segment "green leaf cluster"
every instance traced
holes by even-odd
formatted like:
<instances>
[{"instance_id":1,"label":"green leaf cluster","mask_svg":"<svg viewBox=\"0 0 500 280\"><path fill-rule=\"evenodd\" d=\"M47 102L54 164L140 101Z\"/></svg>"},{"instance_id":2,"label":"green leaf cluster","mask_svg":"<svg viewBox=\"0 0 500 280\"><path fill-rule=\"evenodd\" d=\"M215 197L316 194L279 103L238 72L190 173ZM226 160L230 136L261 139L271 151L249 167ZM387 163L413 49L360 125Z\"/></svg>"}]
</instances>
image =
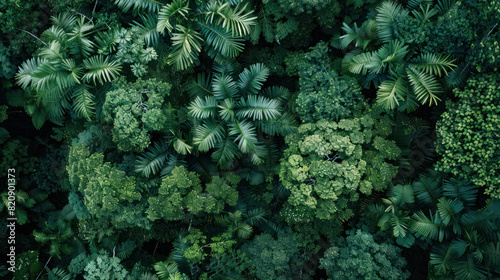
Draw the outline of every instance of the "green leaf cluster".
<instances>
[{"instance_id":1,"label":"green leaf cluster","mask_svg":"<svg viewBox=\"0 0 500 280\"><path fill-rule=\"evenodd\" d=\"M500 198L500 179L498 175L500 168L500 141L500 99L498 82L500 77L497 73L489 73L467 79L467 86L463 89L455 89L453 94L460 99L454 104L449 104L447 111L442 114L436 126L437 133L436 150L441 157L436 166L437 170L453 174L461 178L467 179L479 186L485 186L487 194L493 197Z\"/></svg>"}]
</instances>

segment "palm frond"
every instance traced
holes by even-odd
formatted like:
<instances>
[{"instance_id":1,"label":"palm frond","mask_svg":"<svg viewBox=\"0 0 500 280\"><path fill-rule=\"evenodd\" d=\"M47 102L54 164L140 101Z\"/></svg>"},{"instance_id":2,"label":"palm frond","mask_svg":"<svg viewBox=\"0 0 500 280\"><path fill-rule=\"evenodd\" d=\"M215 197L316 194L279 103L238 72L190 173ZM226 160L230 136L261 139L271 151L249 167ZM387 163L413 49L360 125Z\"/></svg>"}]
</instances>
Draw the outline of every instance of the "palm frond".
<instances>
[{"instance_id":1,"label":"palm frond","mask_svg":"<svg viewBox=\"0 0 500 280\"><path fill-rule=\"evenodd\" d=\"M243 214L245 215L243 215L246 220L245 220L249 225L254 226L267 222L267 220L265 217L265 213L264 209L260 208L254 208Z\"/></svg>"},{"instance_id":2,"label":"palm frond","mask_svg":"<svg viewBox=\"0 0 500 280\"><path fill-rule=\"evenodd\" d=\"M147 14L145 15L140 15L141 19L142 19L142 23L137 22L133 20L133 25L139 27L143 32L144 41L146 42L147 46L155 46L158 44L159 38L160 33L157 30L157 26L158 18L156 14Z\"/></svg>"},{"instance_id":3,"label":"palm frond","mask_svg":"<svg viewBox=\"0 0 500 280\"><path fill-rule=\"evenodd\" d=\"M414 67L408 66L407 69L407 75L411 85L413 89L413 92L416 96L418 101L424 104L428 101L429 105L436 104L437 106L437 102L442 100L438 96L442 91L441 85L439 83L436 78L428 74L421 72Z\"/></svg>"},{"instance_id":4,"label":"palm frond","mask_svg":"<svg viewBox=\"0 0 500 280\"><path fill-rule=\"evenodd\" d=\"M253 16L253 10L245 14L246 5L242 7L237 6L233 8L226 3L221 6L219 14L221 18L222 26L224 29L225 27L227 32L231 31L232 36L244 36L250 34L251 26L256 25L257 21L256 22L257 17ZM217 23L220 24L220 22Z\"/></svg>"},{"instance_id":5,"label":"palm frond","mask_svg":"<svg viewBox=\"0 0 500 280\"><path fill-rule=\"evenodd\" d=\"M467 252L464 257L456 261L453 271L456 278L457 279L471 280L478 279L487 279L487 272L483 264L478 263L478 262L474 257L472 253Z\"/></svg>"},{"instance_id":6,"label":"palm frond","mask_svg":"<svg viewBox=\"0 0 500 280\"><path fill-rule=\"evenodd\" d=\"M211 77L209 74L208 78L204 73L199 73L197 76L196 80L191 80L187 86L187 90L189 94L192 98L204 96L209 95L213 96L215 95L211 90Z\"/></svg>"},{"instance_id":7,"label":"palm frond","mask_svg":"<svg viewBox=\"0 0 500 280\"><path fill-rule=\"evenodd\" d=\"M358 28L357 24L355 22L353 28L349 27L350 26L345 23L343 23L343 25L342 30L347 34L340 36L340 46L342 49L346 49L354 40L355 44L355 47L361 47L363 51L364 50L365 50L369 43L372 40L365 35L365 28L363 28L364 22L362 26Z\"/></svg>"},{"instance_id":8,"label":"palm frond","mask_svg":"<svg viewBox=\"0 0 500 280\"><path fill-rule=\"evenodd\" d=\"M432 2L434 1L430 0L409 0L407 6L408 9L412 10L417 8L422 5L423 6L431 5L433 4Z\"/></svg>"},{"instance_id":9,"label":"palm frond","mask_svg":"<svg viewBox=\"0 0 500 280\"><path fill-rule=\"evenodd\" d=\"M419 180L413 183L414 192L419 203L424 203L428 205L437 205L438 200L441 196L442 198L443 190L441 186L442 184L442 176L438 173L434 173L429 175L422 175Z\"/></svg>"},{"instance_id":10,"label":"palm frond","mask_svg":"<svg viewBox=\"0 0 500 280\"><path fill-rule=\"evenodd\" d=\"M65 45L68 39L67 33L64 30L61 26L53 25L50 28L43 32L41 38L45 37L50 41L56 41L62 45Z\"/></svg>"},{"instance_id":11,"label":"palm frond","mask_svg":"<svg viewBox=\"0 0 500 280\"><path fill-rule=\"evenodd\" d=\"M461 63L450 73L445 77L445 84L447 87L452 89L457 87L461 87L465 86L465 83L467 79L470 74L470 69L467 64Z\"/></svg>"},{"instance_id":12,"label":"palm frond","mask_svg":"<svg viewBox=\"0 0 500 280\"><path fill-rule=\"evenodd\" d=\"M188 19L189 12L190 10L188 1L184 0L174 0L173 2L163 6L159 12L158 18L158 22L156 28L158 32L163 33L166 28L170 33L178 22Z\"/></svg>"},{"instance_id":13,"label":"palm frond","mask_svg":"<svg viewBox=\"0 0 500 280\"><path fill-rule=\"evenodd\" d=\"M89 121L94 117L95 113L95 104L93 100L94 96L88 90L90 87L86 85L77 85L72 92L73 105L73 109L77 114L79 118L85 119Z\"/></svg>"},{"instance_id":14,"label":"palm frond","mask_svg":"<svg viewBox=\"0 0 500 280\"><path fill-rule=\"evenodd\" d=\"M227 98L222 101L218 107L219 107L219 115L223 120L228 121L233 121L235 118L235 112L236 104L233 98Z\"/></svg>"},{"instance_id":15,"label":"palm frond","mask_svg":"<svg viewBox=\"0 0 500 280\"><path fill-rule=\"evenodd\" d=\"M77 19L74 15L68 12L64 13L61 13L56 16L52 16L50 19L53 25L61 27L64 31L64 32L69 33L71 32Z\"/></svg>"},{"instance_id":16,"label":"palm frond","mask_svg":"<svg viewBox=\"0 0 500 280\"><path fill-rule=\"evenodd\" d=\"M201 33L205 39L207 46L211 47L217 52L226 57L230 57L232 58L238 56L243 50L244 46L243 42L244 42L243 38L239 37L235 37L221 26L212 24L205 24L201 23L202 27L201 29Z\"/></svg>"},{"instance_id":17,"label":"palm frond","mask_svg":"<svg viewBox=\"0 0 500 280\"><path fill-rule=\"evenodd\" d=\"M216 98L218 99L233 98L237 95L238 91L237 85L236 82L234 82L232 77L226 74L222 74L218 75L215 75L215 76L212 82L212 86L215 97Z\"/></svg>"},{"instance_id":18,"label":"palm frond","mask_svg":"<svg viewBox=\"0 0 500 280\"><path fill-rule=\"evenodd\" d=\"M447 242L436 245L433 249L430 255L430 259L429 264L433 265L437 275L444 275L451 272L452 268L458 257L457 251L461 249L461 244L456 242L460 240L454 240L453 239L454 243Z\"/></svg>"},{"instance_id":19,"label":"palm frond","mask_svg":"<svg viewBox=\"0 0 500 280\"><path fill-rule=\"evenodd\" d=\"M281 104L278 100L269 99L263 96L249 95L246 100L242 98L238 105L239 109L236 114L237 117L250 118L254 120L269 120L278 118L281 114Z\"/></svg>"},{"instance_id":20,"label":"palm frond","mask_svg":"<svg viewBox=\"0 0 500 280\"><path fill-rule=\"evenodd\" d=\"M427 53L423 53L413 59L413 62L417 69L421 70L428 74L440 76L441 78L442 72L447 75L449 70L453 70L456 65L452 63L456 60L454 59L450 59L450 55L437 54Z\"/></svg>"},{"instance_id":21,"label":"palm frond","mask_svg":"<svg viewBox=\"0 0 500 280\"><path fill-rule=\"evenodd\" d=\"M146 11L150 13L157 13L160 7L160 3L156 0L114 0L114 3L124 12L126 12L131 9L135 12L144 11Z\"/></svg>"},{"instance_id":22,"label":"palm frond","mask_svg":"<svg viewBox=\"0 0 500 280\"><path fill-rule=\"evenodd\" d=\"M205 96L204 100L198 96L195 100L191 102L189 107L188 108L189 110L189 114L196 118L197 119L203 119L210 118L216 115L216 113L218 106L217 101L214 96Z\"/></svg>"},{"instance_id":23,"label":"palm frond","mask_svg":"<svg viewBox=\"0 0 500 280\"><path fill-rule=\"evenodd\" d=\"M172 132L173 136L174 135L173 139L171 139L171 141L173 144L174 150L178 153L182 155L187 155L185 154L191 153L191 146L187 144L186 140L182 139L180 133L176 133Z\"/></svg>"},{"instance_id":24,"label":"palm frond","mask_svg":"<svg viewBox=\"0 0 500 280\"><path fill-rule=\"evenodd\" d=\"M400 104L400 102L404 100L408 93L408 85L406 81L401 77L393 78L382 82L379 87L377 93L377 100L376 98L377 105L381 106L385 109L391 110L397 108Z\"/></svg>"},{"instance_id":25,"label":"palm frond","mask_svg":"<svg viewBox=\"0 0 500 280\"><path fill-rule=\"evenodd\" d=\"M458 223L459 218L459 214L464 208L463 204L460 200L456 199L452 200L444 197L438 200L437 209L440 216L445 227L451 223L452 223L453 227L454 234L461 234L461 229Z\"/></svg>"},{"instance_id":26,"label":"palm frond","mask_svg":"<svg viewBox=\"0 0 500 280\"><path fill-rule=\"evenodd\" d=\"M298 124L294 116L286 112L279 117L279 118L266 121L258 121L257 123L259 130L261 130L265 133L269 135L280 135L285 136L289 134L294 132L298 126Z\"/></svg>"},{"instance_id":27,"label":"palm frond","mask_svg":"<svg viewBox=\"0 0 500 280\"><path fill-rule=\"evenodd\" d=\"M41 64L48 62L49 61L45 59L41 59L37 57L27 60L21 64L18 71L16 75L17 84L21 86L23 89L27 89L29 87L34 86L37 82L39 78L37 78L38 69Z\"/></svg>"},{"instance_id":28,"label":"palm frond","mask_svg":"<svg viewBox=\"0 0 500 280\"><path fill-rule=\"evenodd\" d=\"M437 7L440 16L444 15L456 5L458 1L456 0L438 0Z\"/></svg>"},{"instance_id":29,"label":"palm frond","mask_svg":"<svg viewBox=\"0 0 500 280\"><path fill-rule=\"evenodd\" d=\"M420 11L414 10L412 12L413 16L418 19L421 25L425 25L430 19L431 18L437 14L438 14L438 10L435 8L431 8L431 4L427 4L425 5L421 5L420 7Z\"/></svg>"},{"instance_id":30,"label":"palm frond","mask_svg":"<svg viewBox=\"0 0 500 280\"><path fill-rule=\"evenodd\" d=\"M261 63L257 63L250 66L242 71L239 76L238 86L242 92L252 94L257 94L261 89L263 84L267 79L269 75L269 69L265 65Z\"/></svg>"},{"instance_id":31,"label":"palm frond","mask_svg":"<svg viewBox=\"0 0 500 280\"><path fill-rule=\"evenodd\" d=\"M478 192L478 186L472 184L468 181L464 180L460 180L453 178L445 181L443 185L444 196L455 199L455 198L461 200L465 206L469 206L470 207L476 205L476 200Z\"/></svg>"},{"instance_id":32,"label":"palm frond","mask_svg":"<svg viewBox=\"0 0 500 280\"><path fill-rule=\"evenodd\" d=\"M176 70L185 70L191 67L197 60L199 54L201 50L201 44L203 40L200 35L199 32L189 27L187 28L178 24L175 28L179 31L174 33L171 39L173 43L172 46L174 47L173 51L169 54L167 62L170 64L173 64Z\"/></svg>"},{"instance_id":33,"label":"palm frond","mask_svg":"<svg viewBox=\"0 0 500 280\"><path fill-rule=\"evenodd\" d=\"M255 127L251 123L247 121L240 121L236 120L228 125L230 126L229 130L229 135L237 135L235 141L238 141L238 147L244 154L254 149L257 142L257 136Z\"/></svg>"},{"instance_id":34,"label":"palm frond","mask_svg":"<svg viewBox=\"0 0 500 280\"><path fill-rule=\"evenodd\" d=\"M443 227L441 219L439 215L429 212L430 218L425 215L422 211L420 211L413 214L412 218L414 220L412 224L411 229L417 233L425 237L441 242L447 237L448 233L445 227Z\"/></svg>"},{"instance_id":35,"label":"palm frond","mask_svg":"<svg viewBox=\"0 0 500 280\"><path fill-rule=\"evenodd\" d=\"M152 175L158 174L163 167L165 162L170 155L169 150L167 143L163 142L155 142L153 146L152 146L145 152L138 157L135 164L135 172L139 173L142 176L148 178Z\"/></svg>"},{"instance_id":36,"label":"palm frond","mask_svg":"<svg viewBox=\"0 0 500 280\"><path fill-rule=\"evenodd\" d=\"M379 37L382 42L388 42L394 38L393 29L393 24L395 20L400 18L402 19L408 16L409 12L403 8L400 4L390 1L386 1L376 8L377 14L376 19L378 30Z\"/></svg>"},{"instance_id":37,"label":"palm frond","mask_svg":"<svg viewBox=\"0 0 500 280\"><path fill-rule=\"evenodd\" d=\"M121 65L116 61L109 61L109 57L104 58L100 55L96 55L84 60L83 62L84 66L87 71L81 79L88 81L92 80L95 84L97 79L102 85L105 82L109 82L117 78L121 69Z\"/></svg>"},{"instance_id":38,"label":"palm frond","mask_svg":"<svg viewBox=\"0 0 500 280\"><path fill-rule=\"evenodd\" d=\"M202 124L194 128L193 144L198 145L198 149L203 152L205 152L215 147L215 145L223 140L226 133L223 122L216 122L212 120L207 120Z\"/></svg>"},{"instance_id":39,"label":"palm frond","mask_svg":"<svg viewBox=\"0 0 500 280\"><path fill-rule=\"evenodd\" d=\"M227 170L231 169L234 165L234 159L241 157L241 154L237 146L230 137L226 137L221 141L217 142L214 147L215 147L215 151L211 154L212 159L217 165L217 166L223 170Z\"/></svg>"},{"instance_id":40,"label":"palm frond","mask_svg":"<svg viewBox=\"0 0 500 280\"><path fill-rule=\"evenodd\" d=\"M70 37L69 42L71 42L73 46L69 49L69 53L79 60L85 58L89 57L93 51L95 44L87 38L90 32L90 31L94 29L93 23L85 22L85 17L81 16L76 21L76 26L69 35Z\"/></svg>"},{"instance_id":41,"label":"palm frond","mask_svg":"<svg viewBox=\"0 0 500 280\"><path fill-rule=\"evenodd\" d=\"M374 68L376 68L372 66L374 65L374 61L376 57L376 53L374 52L370 52L366 53L361 53L354 56L350 61L347 67L347 68L351 73L365 75L367 74L367 70Z\"/></svg>"},{"instance_id":42,"label":"palm frond","mask_svg":"<svg viewBox=\"0 0 500 280\"><path fill-rule=\"evenodd\" d=\"M287 87L280 86L270 86L272 87L267 87L262 91L261 96L264 96L271 99L277 100L284 106L290 98L291 94Z\"/></svg>"}]
</instances>

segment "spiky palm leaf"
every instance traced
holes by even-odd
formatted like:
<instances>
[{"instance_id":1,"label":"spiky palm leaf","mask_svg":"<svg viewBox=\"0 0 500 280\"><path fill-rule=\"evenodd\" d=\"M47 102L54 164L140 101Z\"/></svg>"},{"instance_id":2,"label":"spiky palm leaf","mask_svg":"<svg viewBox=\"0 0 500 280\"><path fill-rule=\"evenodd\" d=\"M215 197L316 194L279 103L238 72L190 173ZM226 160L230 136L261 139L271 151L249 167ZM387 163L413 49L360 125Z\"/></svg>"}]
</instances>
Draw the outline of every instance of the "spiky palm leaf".
<instances>
[{"instance_id":1,"label":"spiky palm leaf","mask_svg":"<svg viewBox=\"0 0 500 280\"><path fill-rule=\"evenodd\" d=\"M450 55L437 54L427 53L423 53L416 57L412 60L417 69L421 70L428 74L433 75L437 75L435 76L441 77L443 72L446 76L449 71L456 67L456 65L452 63L456 60L454 59L450 59Z\"/></svg>"},{"instance_id":2,"label":"spiky palm leaf","mask_svg":"<svg viewBox=\"0 0 500 280\"><path fill-rule=\"evenodd\" d=\"M156 0L114 0L115 4L124 12L126 12L131 9L136 13L140 11L146 11L152 13L158 12L158 11L160 7L160 3Z\"/></svg>"},{"instance_id":3,"label":"spiky palm leaf","mask_svg":"<svg viewBox=\"0 0 500 280\"><path fill-rule=\"evenodd\" d=\"M394 38L393 24L396 19L403 19L409 15L409 12L403 8L400 4L390 1L386 1L376 8L377 14L376 19L379 37L382 42L388 42Z\"/></svg>"},{"instance_id":4,"label":"spiky palm leaf","mask_svg":"<svg viewBox=\"0 0 500 280\"><path fill-rule=\"evenodd\" d=\"M83 62L86 72L82 78L83 80L88 81L92 80L95 85L96 83L96 79L100 83L109 82L117 78L118 74L121 69L121 65L115 61L110 61L109 56L104 59L102 55L97 55L84 60Z\"/></svg>"},{"instance_id":5,"label":"spiky palm leaf","mask_svg":"<svg viewBox=\"0 0 500 280\"><path fill-rule=\"evenodd\" d=\"M184 0L175 0L170 3L161 7L159 13L157 26L156 28L158 32L163 33L166 27L167 31L171 32L177 24L188 20L188 17L190 9L188 5L188 1Z\"/></svg>"},{"instance_id":6,"label":"spiky palm leaf","mask_svg":"<svg viewBox=\"0 0 500 280\"><path fill-rule=\"evenodd\" d=\"M254 120L268 120L275 119L281 116L280 102L276 100L269 99L263 96L249 95L246 100L242 98L238 105L239 109L235 116L245 118L250 118Z\"/></svg>"},{"instance_id":7,"label":"spiky palm leaf","mask_svg":"<svg viewBox=\"0 0 500 280\"><path fill-rule=\"evenodd\" d=\"M185 27L177 24L176 28L178 31L173 33L172 39L174 50L168 55L168 63L173 65L178 70L183 70L187 69L193 65L197 61L199 53L201 50L201 43L204 41L201 37L199 32L194 29L190 27Z\"/></svg>"},{"instance_id":8,"label":"spiky palm leaf","mask_svg":"<svg viewBox=\"0 0 500 280\"><path fill-rule=\"evenodd\" d=\"M243 50L244 46L243 42L243 38L239 37L235 37L221 26L212 24L205 24L201 23L202 27L201 29L201 33L205 39L207 46L212 48L218 53L226 57L235 57L239 55Z\"/></svg>"},{"instance_id":9,"label":"spiky palm leaf","mask_svg":"<svg viewBox=\"0 0 500 280\"><path fill-rule=\"evenodd\" d=\"M267 79L269 75L269 69L265 65L261 63L251 65L250 67L244 69L239 75L238 87L239 87L241 92L246 93L253 94L257 94L261 89L263 84Z\"/></svg>"},{"instance_id":10,"label":"spiky palm leaf","mask_svg":"<svg viewBox=\"0 0 500 280\"><path fill-rule=\"evenodd\" d=\"M396 78L392 78L388 80L382 82L379 87L377 93L377 104L385 109L391 110L396 108L400 106L400 102L404 101L405 98L408 94L408 86L407 81L401 77Z\"/></svg>"},{"instance_id":11,"label":"spiky palm leaf","mask_svg":"<svg viewBox=\"0 0 500 280\"><path fill-rule=\"evenodd\" d=\"M441 100L438 96L442 92L442 88L436 78L426 73L420 71L413 66L409 65L406 72L414 93L418 101L422 104L426 104L427 100L430 106L434 103L437 105L438 100L441 101Z\"/></svg>"},{"instance_id":12,"label":"spiky palm leaf","mask_svg":"<svg viewBox=\"0 0 500 280\"><path fill-rule=\"evenodd\" d=\"M164 142L157 142L149 148L147 152L145 152L137 158L135 166L135 172L139 173L142 176L148 178L152 175L157 174L163 167L165 162L168 158L170 154L168 145Z\"/></svg>"},{"instance_id":13,"label":"spiky palm leaf","mask_svg":"<svg viewBox=\"0 0 500 280\"><path fill-rule=\"evenodd\" d=\"M255 149L255 145L257 144L257 140L256 136L257 136L255 127L249 122L245 120L241 121L236 120L229 124L229 135L235 135L238 137L234 140L238 142L238 148L244 153L250 152L250 151Z\"/></svg>"},{"instance_id":14,"label":"spiky palm leaf","mask_svg":"<svg viewBox=\"0 0 500 280\"><path fill-rule=\"evenodd\" d=\"M194 128L193 144L198 145L198 149L205 152L215 147L216 144L221 142L225 138L224 135L226 135L226 130L223 122L216 122L213 120L207 120L202 124Z\"/></svg>"}]
</instances>

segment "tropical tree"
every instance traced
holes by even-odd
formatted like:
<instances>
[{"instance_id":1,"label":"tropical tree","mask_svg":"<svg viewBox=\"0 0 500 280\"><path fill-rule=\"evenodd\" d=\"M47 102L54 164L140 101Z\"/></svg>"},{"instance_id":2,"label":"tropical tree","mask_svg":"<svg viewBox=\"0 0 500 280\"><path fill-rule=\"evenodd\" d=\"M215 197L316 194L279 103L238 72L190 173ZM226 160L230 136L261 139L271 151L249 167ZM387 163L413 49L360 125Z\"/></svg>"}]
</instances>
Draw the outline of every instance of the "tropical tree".
<instances>
[{"instance_id":1,"label":"tropical tree","mask_svg":"<svg viewBox=\"0 0 500 280\"><path fill-rule=\"evenodd\" d=\"M217 73L211 78L202 74L198 75L197 81L192 83L189 91L195 98L188 107L190 116L194 118L193 137L193 144L202 152L207 152L214 148L211 157L221 169L229 169L233 167L235 159L240 157L244 154L248 154L254 164L262 164L269 151L258 131L270 135L285 135L294 131L295 123L293 116L282 110L289 96L288 89L276 86L261 90L269 74L269 69L262 64L254 64L240 72L236 81L233 75L224 71Z\"/></svg>"},{"instance_id":2,"label":"tropical tree","mask_svg":"<svg viewBox=\"0 0 500 280\"><path fill-rule=\"evenodd\" d=\"M398 185L393 188L387 199L383 199L384 205L378 204L368 206L369 217L373 217L382 230L392 230L399 244L410 248L415 242L417 236L431 245L429 276L450 277L454 279L485 279L497 273L500 262L500 240L497 233L500 228L500 199L488 199L482 202L478 196L478 187L465 180L459 180L452 178L446 181L441 174L436 172L429 172L411 185Z\"/></svg>"},{"instance_id":3,"label":"tropical tree","mask_svg":"<svg viewBox=\"0 0 500 280\"><path fill-rule=\"evenodd\" d=\"M340 48L346 48L354 42L357 47L345 56L343 63L345 69L352 73L366 76L365 83L368 85L372 83L378 87L377 98L377 104L387 109L398 109L410 112L415 110L422 104L437 104L443 91L443 87L437 78L447 75L456 66L450 55L430 53L420 53L406 42L396 38L393 26L398 22L411 19L409 12L400 5L391 1L386 1L377 8L377 14L375 20L369 20L365 22L359 28L355 24L353 29L345 24L342 28L347 34L340 37ZM428 8L417 11L412 11L414 18L422 24L426 24L432 16L437 15L437 10ZM378 46L377 41L383 44ZM365 51L372 48L374 51Z\"/></svg>"},{"instance_id":4,"label":"tropical tree","mask_svg":"<svg viewBox=\"0 0 500 280\"><path fill-rule=\"evenodd\" d=\"M28 114L32 116L34 125L38 130L47 119L62 126L65 112L73 112L76 117L90 121L95 115L96 107L102 105L103 98L97 98L104 93L98 89L104 84L116 78L121 70L120 64L116 61L102 55L94 54L96 45L91 39L91 35L95 33L96 29L93 23L83 16L77 17L68 13L64 13L51 18L53 25L43 33L40 40L43 45L34 57L22 63L16 76L17 82L23 89L30 93L24 108Z\"/></svg>"},{"instance_id":5,"label":"tropical tree","mask_svg":"<svg viewBox=\"0 0 500 280\"><path fill-rule=\"evenodd\" d=\"M161 33L168 33L172 46L167 62L178 70L186 70L198 63L199 55L203 47L208 55L219 62L238 56L244 50L244 36L249 35L252 26L256 24L256 17L252 16L253 11L248 9L249 5L239 3L242 1L198 1L176 0L164 5L154 0L142 0L138 1L126 0L115 0L115 2L124 12L132 8L135 13L146 12L150 14L158 13L156 30Z\"/></svg>"}]
</instances>

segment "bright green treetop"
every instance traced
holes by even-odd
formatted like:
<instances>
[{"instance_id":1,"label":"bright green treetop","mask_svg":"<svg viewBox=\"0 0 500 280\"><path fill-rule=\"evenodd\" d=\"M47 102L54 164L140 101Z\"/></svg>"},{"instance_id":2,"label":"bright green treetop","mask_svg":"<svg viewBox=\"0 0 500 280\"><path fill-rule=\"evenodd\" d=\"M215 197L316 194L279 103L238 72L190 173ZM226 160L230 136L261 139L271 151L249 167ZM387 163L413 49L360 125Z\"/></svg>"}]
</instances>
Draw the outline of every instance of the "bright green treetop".
<instances>
[{"instance_id":1,"label":"bright green treetop","mask_svg":"<svg viewBox=\"0 0 500 280\"><path fill-rule=\"evenodd\" d=\"M493 197L500 198L500 178L499 174L500 168L500 88L498 84L500 77L497 72L476 77L472 77L467 81L467 85L463 90L455 89L454 94L460 98L456 104L450 104L446 112L442 114L436 126L437 132L436 151L442 156L437 165L437 170L447 172L472 181L476 185L486 187L486 192Z\"/></svg>"}]
</instances>

